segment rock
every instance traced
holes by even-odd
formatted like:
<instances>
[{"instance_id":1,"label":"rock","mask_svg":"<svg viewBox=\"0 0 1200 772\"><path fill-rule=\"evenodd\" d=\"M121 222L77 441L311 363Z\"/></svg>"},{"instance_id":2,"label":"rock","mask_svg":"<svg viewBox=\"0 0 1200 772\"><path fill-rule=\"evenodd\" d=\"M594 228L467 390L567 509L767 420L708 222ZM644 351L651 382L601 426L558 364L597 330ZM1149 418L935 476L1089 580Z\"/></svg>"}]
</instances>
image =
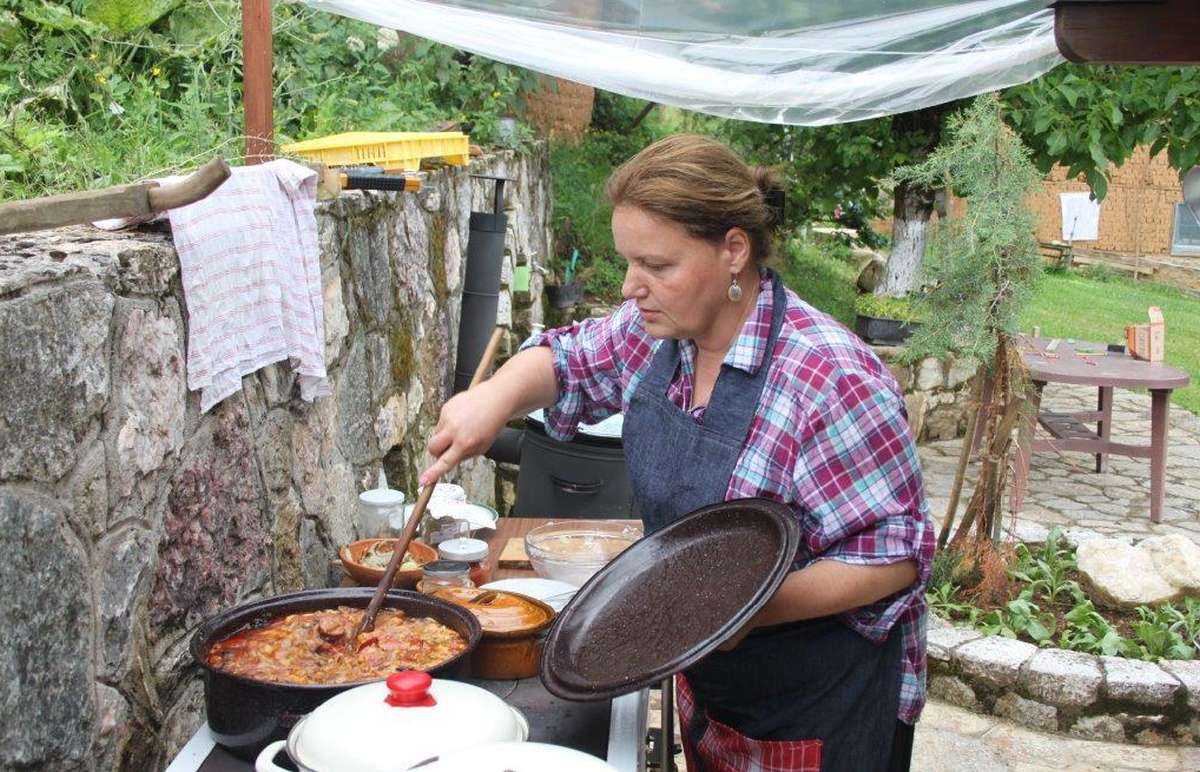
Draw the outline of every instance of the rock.
<instances>
[{"instance_id":1,"label":"rock","mask_svg":"<svg viewBox=\"0 0 1200 772\"><path fill-rule=\"evenodd\" d=\"M116 414L115 467L118 476L120 497L129 496L137 479L159 469L166 457L179 449L183 440L186 389L183 345L177 320L139 307L121 310L118 315L124 318L114 351L114 375L116 386Z\"/></svg>"},{"instance_id":2,"label":"rock","mask_svg":"<svg viewBox=\"0 0 1200 772\"><path fill-rule=\"evenodd\" d=\"M1136 548L1117 540L1105 538L1083 542L1077 549L1078 571L1089 592L1098 604L1119 608L1134 608L1140 605L1154 605L1179 599L1179 589L1164 580L1155 567L1150 552Z\"/></svg>"},{"instance_id":3,"label":"rock","mask_svg":"<svg viewBox=\"0 0 1200 772\"><path fill-rule=\"evenodd\" d=\"M952 362L947 374L946 381L946 387L949 389L954 389L970 380L975 375L979 368L980 364L978 361L970 358L957 358Z\"/></svg>"},{"instance_id":4,"label":"rock","mask_svg":"<svg viewBox=\"0 0 1200 772\"><path fill-rule=\"evenodd\" d=\"M924 429L927 440L931 441L955 439L960 435L960 427L963 423L963 410L955 405L940 405L927 412L924 423Z\"/></svg>"},{"instance_id":5,"label":"rock","mask_svg":"<svg viewBox=\"0 0 1200 772\"><path fill-rule=\"evenodd\" d=\"M1022 519L1018 521L1013 529L1007 529L1010 536L1016 541L1028 545L1044 545L1049 536L1049 529L1039 523Z\"/></svg>"},{"instance_id":6,"label":"rock","mask_svg":"<svg viewBox=\"0 0 1200 772\"><path fill-rule=\"evenodd\" d=\"M356 296L367 319L378 325L386 325L393 308L393 282L388 241L386 218L356 218L349 225L349 255Z\"/></svg>"},{"instance_id":7,"label":"rock","mask_svg":"<svg viewBox=\"0 0 1200 772\"><path fill-rule=\"evenodd\" d=\"M912 366L894 361L884 362L895 379L901 393L907 395L912 386L914 376Z\"/></svg>"},{"instance_id":8,"label":"rock","mask_svg":"<svg viewBox=\"0 0 1200 772\"><path fill-rule=\"evenodd\" d=\"M403 440L407 431L407 412L406 395L402 394L392 395L377 414L374 427L380 450L385 455L394 447L400 444Z\"/></svg>"},{"instance_id":9,"label":"rock","mask_svg":"<svg viewBox=\"0 0 1200 772\"><path fill-rule=\"evenodd\" d=\"M384 336L376 334L368 334L366 339L367 349L367 359L369 378L369 393L372 403L378 405L384 402L397 391L397 387L392 383L391 354L388 340Z\"/></svg>"},{"instance_id":10,"label":"rock","mask_svg":"<svg viewBox=\"0 0 1200 772\"><path fill-rule=\"evenodd\" d=\"M932 662L949 663L952 657L952 651L959 645L982 638L984 634L969 628L952 626L935 628L931 625L927 632L927 657Z\"/></svg>"},{"instance_id":11,"label":"rock","mask_svg":"<svg viewBox=\"0 0 1200 772\"><path fill-rule=\"evenodd\" d=\"M929 357L921 361L915 380L915 389L922 391L933 391L941 387L943 383L943 375L942 364L937 358Z\"/></svg>"},{"instance_id":12,"label":"rock","mask_svg":"<svg viewBox=\"0 0 1200 772\"><path fill-rule=\"evenodd\" d=\"M116 255L117 271L117 289L123 293L158 296L169 293L173 281L178 274L180 265L177 253L170 243L136 243L132 246L119 250Z\"/></svg>"},{"instance_id":13,"label":"rock","mask_svg":"<svg viewBox=\"0 0 1200 772\"><path fill-rule=\"evenodd\" d=\"M1165 660L1159 663L1162 668L1180 681L1187 692L1187 704L1192 711L1200 712L1200 661L1194 660Z\"/></svg>"},{"instance_id":14,"label":"rock","mask_svg":"<svg viewBox=\"0 0 1200 772\"><path fill-rule=\"evenodd\" d=\"M317 522L313 519L307 518L301 523L300 534L304 587L309 588L319 588L328 586L330 570L328 561L336 557L336 551L328 547L320 538Z\"/></svg>"},{"instance_id":15,"label":"rock","mask_svg":"<svg viewBox=\"0 0 1200 772\"><path fill-rule=\"evenodd\" d=\"M96 683L97 705L97 734L91 754L99 761L97 769L112 770L118 769L126 747L133 735L132 724L129 719L130 707L122 695L115 689L103 683Z\"/></svg>"},{"instance_id":16,"label":"rock","mask_svg":"<svg viewBox=\"0 0 1200 772\"><path fill-rule=\"evenodd\" d=\"M349 332L350 325L344 301L341 277L337 272L331 272L323 287L323 314L325 329L325 351L327 368L336 362L341 352L343 343Z\"/></svg>"},{"instance_id":17,"label":"rock","mask_svg":"<svg viewBox=\"0 0 1200 772\"><path fill-rule=\"evenodd\" d=\"M272 542L274 573L274 589L281 593L301 590L305 588L300 526L303 519L303 511L294 493L290 489L277 499L273 500L275 507L272 530Z\"/></svg>"},{"instance_id":18,"label":"rock","mask_svg":"<svg viewBox=\"0 0 1200 772\"><path fill-rule=\"evenodd\" d=\"M980 707L978 699L971 687L959 678L953 676L935 675L929 681L928 692L929 696L969 710L978 711Z\"/></svg>"},{"instance_id":19,"label":"rock","mask_svg":"<svg viewBox=\"0 0 1200 772\"><path fill-rule=\"evenodd\" d=\"M362 338L356 338L352 343L342 371L337 380L334 393L338 410L337 445L346 459L355 464L367 464L378 457L374 433L374 413L371 405L370 380L367 364L366 345Z\"/></svg>"},{"instance_id":20,"label":"rock","mask_svg":"<svg viewBox=\"0 0 1200 772\"><path fill-rule=\"evenodd\" d=\"M884 275L886 266L886 261L876 253L867 251L860 256L852 254L852 258L857 257L862 260L856 282L857 289L863 293L873 293Z\"/></svg>"},{"instance_id":21,"label":"rock","mask_svg":"<svg viewBox=\"0 0 1200 772\"><path fill-rule=\"evenodd\" d=\"M162 728L159 734L162 747L158 760L157 768L162 769L175 757L193 735L204 723L204 695L202 682L197 676L189 683L184 692L164 718Z\"/></svg>"},{"instance_id":22,"label":"rock","mask_svg":"<svg viewBox=\"0 0 1200 772\"><path fill-rule=\"evenodd\" d=\"M915 442L922 439L925 423L926 404L928 400L928 393L920 391L904 394L905 411L912 436Z\"/></svg>"},{"instance_id":23,"label":"rock","mask_svg":"<svg viewBox=\"0 0 1200 772\"><path fill-rule=\"evenodd\" d=\"M1042 701L1056 705L1078 708L1085 707L1097 701L1103 680L1103 674L1096 658L1086 654L1057 649L1048 649L1037 652L1024 667L1020 681L1030 695Z\"/></svg>"},{"instance_id":24,"label":"rock","mask_svg":"<svg viewBox=\"0 0 1200 772\"><path fill-rule=\"evenodd\" d=\"M216 420L203 424L200 431L188 441L178 470L173 477L168 502L168 511L158 549L159 560L150 605L150 622L159 628L174 624L192 625L221 609L233 605L243 594L263 583L270 569L267 547L268 532L261 509L253 447L244 407L239 399L224 400L212 411Z\"/></svg>"},{"instance_id":25,"label":"rock","mask_svg":"<svg viewBox=\"0 0 1200 772\"><path fill-rule=\"evenodd\" d=\"M291 484L291 442L294 431L292 414L288 410L276 409L268 413L257 430L255 443L258 461L267 490L278 493L289 489Z\"/></svg>"},{"instance_id":26,"label":"rock","mask_svg":"<svg viewBox=\"0 0 1200 772\"><path fill-rule=\"evenodd\" d=\"M1171 705L1177 692L1182 688L1180 682L1160 667L1153 663L1119 657L1101 656L1100 660L1105 672L1105 694L1110 699L1131 701L1149 707L1162 708Z\"/></svg>"},{"instance_id":27,"label":"rock","mask_svg":"<svg viewBox=\"0 0 1200 772\"><path fill-rule=\"evenodd\" d=\"M1063 542L1068 545L1077 549L1083 544L1092 541L1107 539L1118 541L1125 544L1132 545L1132 539L1120 536L1107 536L1099 532L1089 529L1077 527L1067 527L1062 530L1062 534Z\"/></svg>"},{"instance_id":28,"label":"rock","mask_svg":"<svg viewBox=\"0 0 1200 772\"><path fill-rule=\"evenodd\" d=\"M1188 537L1178 534L1148 537L1137 544L1137 548L1150 553L1154 565L1161 577L1174 586L1193 592L1200 590L1200 547Z\"/></svg>"},{"instance_id":29,"label":"rock","mask_svg":"<svg viewBox=\"0 0 1200 772\"><path fill-rule=\"evenodd\" d=\"M265 404L268 409L283 406L291 401L297 380L297 374L293 368L286 363L281 362L266 365L257 372L258 379L262 389ZM298 397L298 390L294 393Z\"/></svg>"},{"instance_id":30,"label":"rock","mask_svg":"<svg viewBox=\"0 0 1200 772\"><path fill-rule=\"evenodd\" d=\"M1069 731L1071 735L1089 740L1097 740L1106 742L1121 743L1125 742L1125 731L1121 722L1113 716L1107 715L1099 715L1095 716L1085 716L1078 719Z\"/></svg>"},{"instance_id":31,"label":"rock","mask_svg":"<svg viewBox=\"0 0 1200 772\"><path fill-rule=\"evenodd\" d=\"M1055 707L1024 698L1012 692L1003 695L994 703L992 712L997 715L1034 729L1049 732L1058 731L1057 711Z\"/></svg>"},{"instance_id":32,"label":"rock","mask_svg":"<svg viewBox=\"0 0 1200 772\"><path fill-rule=\"evenodd\" d=\"M104 678L113 683L120 682L128 672L130 657L132 653L131 634L137 603L145 596L150 580L149 564L153 556L154 538L152 533L144 528L131 526L107 535L98 547L98 588L99 658Z\"/></svg>"},{"instance_id":33,"label":"rock","mask_svg":"<svg viewBox=\"0 0 1200 772\"><path fill-rule=\"evenodd\" d=\"M0 596L0 701L5 718L0 723L0 769L83 769L89 761L92 737L97 718L91 670L93 630L86 553L63 529L64 515L53 500L27 492L0 488L0 581L5 591Z\"/></svg>"},{"instance_id":34,"label":"rock","mask_svg":"<svg viewBox=\"0 0 1200 772\"><path fill-rule=\"evenodd\" d=\"M1172 744L1171 738L1153 729L1143 729L1135 734L1135 742L1141 745L1150 745L1155 746Z\"/></svg>"},{"instance_id":35,"label":"rock","mask_svg":"<svg viewBox=\"0 0 1200 772\"><path fill-rule=\"evenodd\" d=\"M101 285L91 283L65 286L0 301L0 358L8 364L0 370L0 403L3 407L4 440L0 444L0 479L23 479L46 482L57 480L74 464L81 441L101 415L110 389L109 331L114 301Z\"/></svg>"},{"instance_id":36,"label":"rock","mask_svg":"<svg viewBox=\"0 0 1200 772\"><path fill-rule=\"evenodd\" d=\"M68 516L77 534L86 541L99 538L107 526L109 504L105 447L100 441L80 453L80 457L66 484L66 494L63 498L71 504Z\"/></svg>"},{"instance_id":37,"label":"rock","mask_svg":"<svg viewBox=\"0 0 1200 772\"><path fill-rule=\"evenodd\" d=\"M1038 649L1031 644L999 636L989 636L965 643L955 648L953 652L953 659L959 663L963 673L982 683L995 688L1007 688L1017 681L1022 666Z\"/></svg>"}]
</instances>

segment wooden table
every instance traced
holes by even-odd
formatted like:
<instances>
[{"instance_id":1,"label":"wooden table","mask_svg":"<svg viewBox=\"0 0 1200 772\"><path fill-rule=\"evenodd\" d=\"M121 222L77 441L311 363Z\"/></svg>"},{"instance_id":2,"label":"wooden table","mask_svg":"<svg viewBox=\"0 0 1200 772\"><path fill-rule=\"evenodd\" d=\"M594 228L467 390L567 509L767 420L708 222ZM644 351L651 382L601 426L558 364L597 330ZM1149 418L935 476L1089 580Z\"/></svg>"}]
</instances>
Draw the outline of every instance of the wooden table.
<instances>
[{"instance_id":1,"label":"wooden table","mask_svg":"<svg viewBox=\"0 0 1200 772\"><path fill-rule=\"evenodd\" d=\"M1088 452L1096 457L1096 472L1105 472L1107 454L1150 459L1151 495L1150 519L1156 523L1161 521L1164 493L1164 475L1166 459L1170 391L1188 385L1190 378L1185 371L1164 364L1141 361L1123 353L1108 353L1097 356L1080 356L1079 351L1103 350L1105 345L1061 340L1053 352L1045 351L1051 339L1022 337L1017 341L1032 382L1031 406L1037 422L1023 422L1020 428L1012 495L1012 509L1019 512L1023 504L1032 453L1042 450ZM1151 395L1151 442L1149 446L1123 443L1111 439L1113 388L1147 388ZM1093 386L1098 389L1097 410L1078 413L1042 413L1040 407L1043 389L1049 382ZM1039 424L1051 435L1047 438L1035 437ZM1097 426L1094 432L1083 423L1095 421Z\"/></svg>"}]
</instances>

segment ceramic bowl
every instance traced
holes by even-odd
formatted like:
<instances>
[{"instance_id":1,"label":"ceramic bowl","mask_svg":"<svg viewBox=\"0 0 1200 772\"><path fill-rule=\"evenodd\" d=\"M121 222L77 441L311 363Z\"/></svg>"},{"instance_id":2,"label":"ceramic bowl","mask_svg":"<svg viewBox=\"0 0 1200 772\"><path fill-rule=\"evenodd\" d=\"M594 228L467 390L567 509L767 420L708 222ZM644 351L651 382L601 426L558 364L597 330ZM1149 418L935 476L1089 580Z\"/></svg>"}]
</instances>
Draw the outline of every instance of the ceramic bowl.
<instances>
[{"instance_id":1,"label":"ceramic bowl","mask_svg":"<svg viewBox=\"0 0 1200 772\"><path fill-rule=\"evenodd\" d=\"M347 573L361 586L377 586L386 570L361 563L364 552L377 542L395 542L396 539L371 538L356 541L342 547L339 551L339 557ZM410 544L408 553L418 564L423 565L438 558L436 550L420 541L414 539ZM410 589L415 587L422 575L421 567L416 569L398 570L393 581L393 587Z\"/></svg>"}]
</instances>

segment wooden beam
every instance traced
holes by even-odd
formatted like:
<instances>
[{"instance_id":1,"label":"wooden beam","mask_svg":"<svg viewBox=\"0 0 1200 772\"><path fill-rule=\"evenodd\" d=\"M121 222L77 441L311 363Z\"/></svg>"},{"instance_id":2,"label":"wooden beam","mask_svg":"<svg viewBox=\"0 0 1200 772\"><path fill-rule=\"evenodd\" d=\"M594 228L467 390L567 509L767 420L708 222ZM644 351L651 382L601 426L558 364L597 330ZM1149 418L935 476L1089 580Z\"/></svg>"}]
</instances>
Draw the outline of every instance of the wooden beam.
<instances>
[{"instance_id":1,"label":"wooden beam","mask_svg":"<svg viewBox=\"0 0 1200 772\"><path fill-rule=\"evenodd\" d=\"M1055 37L1058 50L1071 62L1101 64L1200 64L1200 3L1195 0L1058 0L1052 4L1055 9Z\"/></svg>"},{"instance_id":2,"label":"wooden beam","mask_svg":"<svg viewBox=\"0 0 1200 772\"><path fill-rule=\"evenodd\" d=\"M271 160L274 154L273 119L272 34L271 0L243 0L242 7L243 41L243 89L245 148L245 163L250 164Z\"/></svg>"}]
</instances>

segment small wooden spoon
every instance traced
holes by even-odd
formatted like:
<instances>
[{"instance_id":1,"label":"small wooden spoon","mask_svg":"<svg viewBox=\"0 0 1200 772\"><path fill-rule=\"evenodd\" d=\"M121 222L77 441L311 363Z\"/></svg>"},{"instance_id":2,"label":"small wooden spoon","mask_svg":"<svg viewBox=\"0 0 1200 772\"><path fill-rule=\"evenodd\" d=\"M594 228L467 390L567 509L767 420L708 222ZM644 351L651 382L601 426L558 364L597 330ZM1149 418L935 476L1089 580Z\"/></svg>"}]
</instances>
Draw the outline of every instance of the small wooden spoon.
<instances>
[{"instance_id":1,"label":"small wooden spoon","mask_svg":"<svg viewBox=\"0 0 1200 772\"><path fill-rule=\"evenodd\" d=\"M397 543L393 554L362 619L347 642L348 648L353 651L360 633L373 631L375 618L393 582L394 578L430 500L439 479L435 479L422 489L407 520L404 530ZM499 347L505 328L498 326L491 337L470 383L467 389L473 388L484 380Z\"/></svg>"}]
</instances>

